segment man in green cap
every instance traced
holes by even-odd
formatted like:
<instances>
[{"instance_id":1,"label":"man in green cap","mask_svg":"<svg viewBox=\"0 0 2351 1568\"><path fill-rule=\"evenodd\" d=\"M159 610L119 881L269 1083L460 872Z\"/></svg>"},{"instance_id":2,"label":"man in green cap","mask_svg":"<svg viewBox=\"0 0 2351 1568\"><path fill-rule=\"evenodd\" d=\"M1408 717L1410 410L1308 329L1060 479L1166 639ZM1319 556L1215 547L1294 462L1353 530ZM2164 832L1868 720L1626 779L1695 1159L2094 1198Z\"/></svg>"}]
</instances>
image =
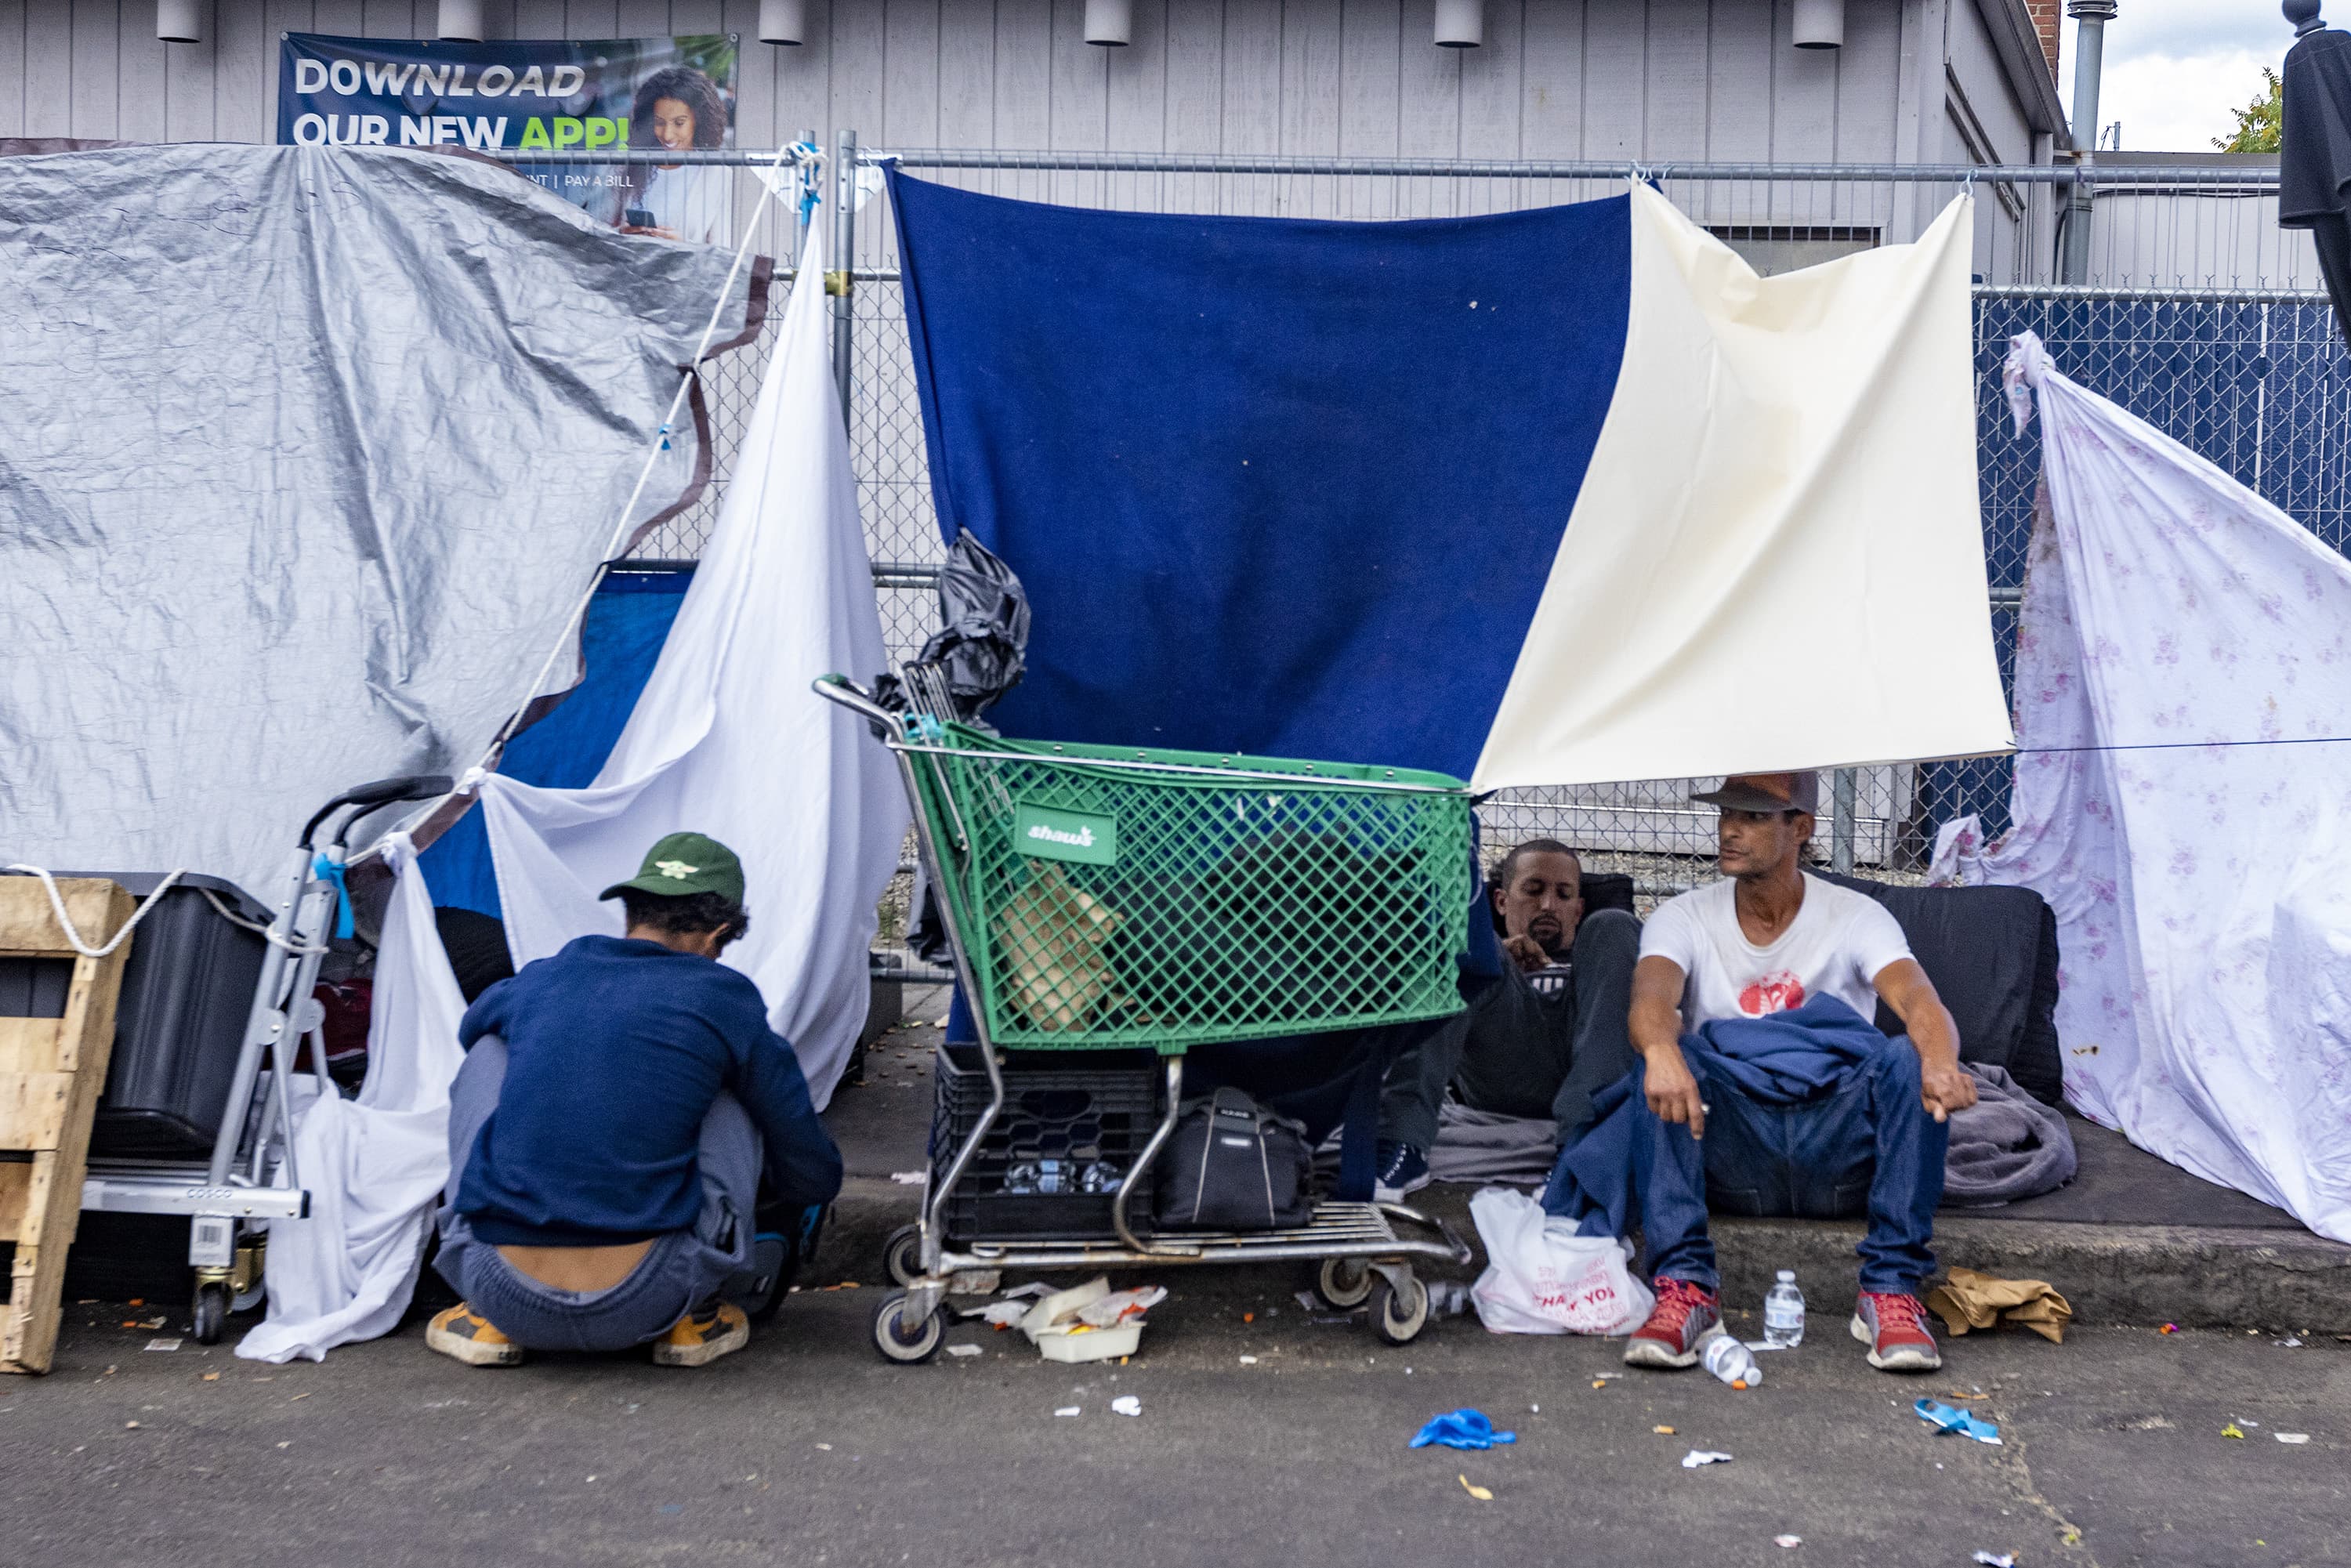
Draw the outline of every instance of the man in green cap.
<instances>
[{"instance_id":1,"label":"man in green cap","mask_svg":"<svg viewBox=\"0 0 2351 1568\"><path fill-rule=\"evenodd\" d=\"M459 1032L469 1055L451 1088L451 1163L436 1268L465 1301L432 1320L427 1344L472 1365L514 1365L528 1349L610 1351L647 1343L660 1364L697 1366L742 1346L749 1333L744 1311L717 1298L724 1281L749 1266L764 1166L767 1205L796 1213L830 1202L841 1183L840 1155L819 1120L792 1047L771 1030L757 984L715 960L747 929L742 868L731 850L701 833L675 832L653 845L636 875L604 891L625 908L625 936L585 936L486 990L467 1011Z\"/></svg>"}]
</instances>

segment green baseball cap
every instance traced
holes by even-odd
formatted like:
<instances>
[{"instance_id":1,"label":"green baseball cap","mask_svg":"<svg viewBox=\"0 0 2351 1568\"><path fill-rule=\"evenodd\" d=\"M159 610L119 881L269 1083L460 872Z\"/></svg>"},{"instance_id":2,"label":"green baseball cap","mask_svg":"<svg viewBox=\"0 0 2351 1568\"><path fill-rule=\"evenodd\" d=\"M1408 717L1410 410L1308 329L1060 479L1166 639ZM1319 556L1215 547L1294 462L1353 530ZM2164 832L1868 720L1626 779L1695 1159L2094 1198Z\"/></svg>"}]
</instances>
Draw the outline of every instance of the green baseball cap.
<instances>
[{"instance_id":1,"label":"green baseball cap","mask_svg":"<svg viewBox=\"0 0 2351 1568\"><path fill-rule=\"evenodd\" d=\"M675 832L664 837L647 852L637 876L607 888L599 897L609 901L628 889L659 896L684 897L704 893L717 893L740 904L745 894L745 880L738 858L726 846L705 835L695 832Z\"/></svg>"}]
</instances>

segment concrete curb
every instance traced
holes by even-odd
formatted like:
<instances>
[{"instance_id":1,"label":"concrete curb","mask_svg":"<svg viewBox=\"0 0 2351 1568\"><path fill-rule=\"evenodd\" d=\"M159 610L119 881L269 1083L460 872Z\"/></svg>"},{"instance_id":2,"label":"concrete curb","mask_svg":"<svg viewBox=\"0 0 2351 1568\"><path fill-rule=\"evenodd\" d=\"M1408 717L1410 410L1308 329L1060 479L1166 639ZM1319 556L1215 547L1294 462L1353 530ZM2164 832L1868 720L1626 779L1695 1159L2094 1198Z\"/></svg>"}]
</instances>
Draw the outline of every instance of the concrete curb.
<instances>
[{"instance_id":1,"label":"concrete curb","mask_svg":"<svg viewBox=\"0 0 2351 1568\"><path fill-rule=\"evenodd\" d=\"M2046 1279L2073 1303L2076 1323L2351 1333L2351 1248L2303 1232L2263 1229L2053 1223L1945 1215L1938 1221L1937 1248L1943 1262L2009 1277ZM1839 1312L1857 1290L1856 1246L1865 1228L1857 1222L1723 1218L1713 1225L1728 1303L1760 1303L1776 1269L1794 1269L1814 1311ZM870 1286L886 1283L879 1260L889 1233L917 1218L918 1189L881 1179L855 1177L846 1183L808 1286L854 1280ZM1468 1216L1468 1186L1438 1185L1414 1196L1415 1205L1451 1221L1465 1238L1476 1237ZM1186 1270L1197 1289L1262 1291L1267 1280L1259 1270Z\"/></svg>"}]
</instances>

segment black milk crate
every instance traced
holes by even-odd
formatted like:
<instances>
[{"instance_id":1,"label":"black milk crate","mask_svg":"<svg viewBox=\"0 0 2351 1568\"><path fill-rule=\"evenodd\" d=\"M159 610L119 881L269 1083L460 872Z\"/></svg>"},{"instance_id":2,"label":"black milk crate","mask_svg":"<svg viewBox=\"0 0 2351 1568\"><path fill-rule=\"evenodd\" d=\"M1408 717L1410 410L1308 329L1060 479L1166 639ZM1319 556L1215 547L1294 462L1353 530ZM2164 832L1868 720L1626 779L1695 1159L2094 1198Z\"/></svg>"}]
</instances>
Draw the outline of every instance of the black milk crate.
<instances>
[{"instance_id":1,"label":"black milk crate","mask_svg":"<svg viewBox=\"0 0 2351 1568\"><path fill-rule=\"evenodd\" d=\"M1159 1103L1160 1060L1150 1051L1004 1052L1005 1104L958 1183L946 1212L948 1239L958 1246L976 1240L1081 1241L1115 1239L1111 1211L1115 1190L1149 1139L1164 1110ZM977 1044L952 1044L936 1068L929 1155L935 1185L987 1106L991 1092ZM1139 1233L1149 1228L1151 1178L1147 1173L1129 1204L1129 1225ZM1008 1180L1024 1165L1026 1181L1061 1185L1062 1191L1006 1191ZM1102 1191L1079 1190L1090 1170Z\"/></svg>"}]
</instances>

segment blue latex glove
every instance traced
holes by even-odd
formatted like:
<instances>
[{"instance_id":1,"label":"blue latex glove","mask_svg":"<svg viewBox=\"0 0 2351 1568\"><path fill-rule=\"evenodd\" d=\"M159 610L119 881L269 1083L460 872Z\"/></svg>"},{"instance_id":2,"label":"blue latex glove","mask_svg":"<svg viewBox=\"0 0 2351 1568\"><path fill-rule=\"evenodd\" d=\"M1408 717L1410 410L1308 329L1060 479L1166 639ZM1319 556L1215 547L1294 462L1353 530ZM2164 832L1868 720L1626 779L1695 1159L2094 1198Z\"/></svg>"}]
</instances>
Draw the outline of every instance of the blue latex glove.
<instances>
[{"instance_id":1,"label":"blue latex glove","mask_svg":"<svg viewBox=\"0 0 2351 1568\"><path fill-rule=\"evenodd\" d=\"M1920 1417L1938 1428L1938 1433L1956 1433L1987 1444L2002 1445L1998 1427L1970 1413L1930 1399L1919 1398L1914 1406L1914 1411Z\"/></svg>"},{"instance_id":2,"label":"blue latex glove","mask_svg":"<svg viewBox=\"0 0 2351 1568\"><path fill-rule=\"evenodd\" d=\"M1435 1444L1458 1449L1484 1450L1499 1444L1515 1444L1515 1432L1496 1432L1489 1416L1473 1408L1463 1408L1434 1417L1410 1440L1410 1448L1418 1448Z\"/></svg>"}]
</instances>

